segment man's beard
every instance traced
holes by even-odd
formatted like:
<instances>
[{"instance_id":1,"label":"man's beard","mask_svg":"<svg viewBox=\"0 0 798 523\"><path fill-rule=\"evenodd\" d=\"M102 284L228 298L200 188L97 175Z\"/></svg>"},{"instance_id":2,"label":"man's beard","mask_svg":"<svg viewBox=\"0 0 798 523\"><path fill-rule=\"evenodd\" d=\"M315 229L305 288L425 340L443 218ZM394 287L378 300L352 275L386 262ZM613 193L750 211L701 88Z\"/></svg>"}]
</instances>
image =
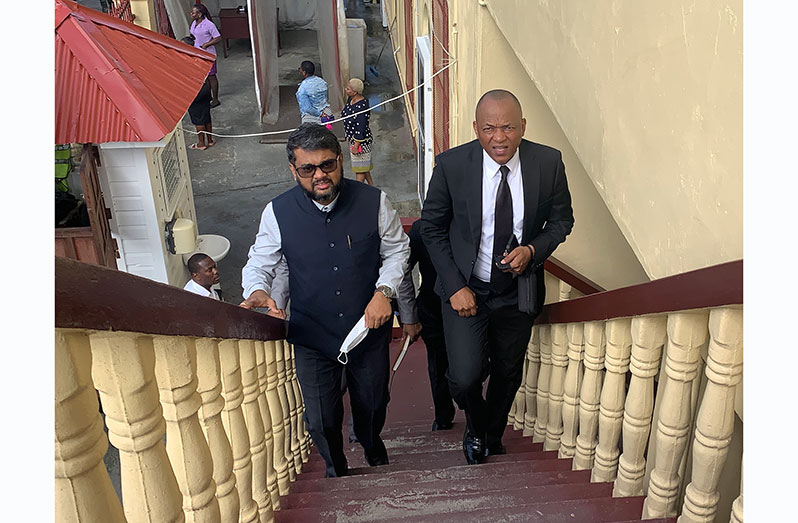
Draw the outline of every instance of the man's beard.
<instances>
[{"instance_id":1,"label":"man's beard","mask_svg":"<svg viewBox=\"0 0 798 523\"><path fill-rule=\"evenodd\" d=\"M313 200L320 203L329 203L334 200L337 196L339 194L343 178L340 179L337 184L333 182L331 178L327 177L326 180L329 181L330 185L329 193L323 195L319 194L313 190L313 183L311 183L311 189L308 190L303 187L298 179L296 183L302 187L307 196Z\"/></svg>"}]
</instances>

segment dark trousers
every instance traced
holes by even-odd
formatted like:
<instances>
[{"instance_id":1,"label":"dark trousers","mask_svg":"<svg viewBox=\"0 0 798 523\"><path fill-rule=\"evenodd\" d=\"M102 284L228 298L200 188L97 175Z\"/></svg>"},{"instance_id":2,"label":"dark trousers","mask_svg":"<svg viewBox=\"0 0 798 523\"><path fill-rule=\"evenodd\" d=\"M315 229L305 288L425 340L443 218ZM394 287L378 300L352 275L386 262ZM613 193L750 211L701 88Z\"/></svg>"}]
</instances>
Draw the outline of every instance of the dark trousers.
<instances>
[{"instance_id":1,"label":"dark trousers","mask_svg":"<svg viewBox=\"0 0 798 523\"><path fill-rule=\"evenodd\" d=\"M390 363L389 348L391 325L387 323L382 327L372 331L366 339L348 353L348 364L345 366L308 347L295 345L295 364L305 406L304 419L313 442L326 464L326 478L346 475L347 463L343 448L342 425L344 412L343 403L342 378L345 372L352 413L354 433L365 450L384 446L379 436L384 424L389 397L388 390Z\"/></svg>"},{"instance_id":2,"label":"dark trousers","mask_svg":"<svg viewBox=\"0 0 798 523\"><path fill-rule=\"evenodd\" d=\"M428 372L433 400L436 422L445 425L451 423L455 414L455 409L450 391L447 376L448 360L440 308L439 298L433 307L425 307L423 303L418 303L419 320L422 326L421 337L426 347L428 364Z\"/></svg>"},{"instance_id":3,"label":"dark trousers","mask_svg":"<svg viewBox=\"0 0 798 523\"><path fill-rule=\"evenodd\" d=\"M472 278L468 285L476 295L477 315L462 319L447 301L442 303L442 310L449 366L448 376L451 393L459 406L465 411L468 429L474 436L486 438L487 445L492 446L500 443L506 424L509 411L522 379L523 364L526 348L530 338L534 318L518 310L516 284L501 294L492 293L488 284ZM486 397L482 397L482 382L489 376Z\"/></svg>"}]
</instances>

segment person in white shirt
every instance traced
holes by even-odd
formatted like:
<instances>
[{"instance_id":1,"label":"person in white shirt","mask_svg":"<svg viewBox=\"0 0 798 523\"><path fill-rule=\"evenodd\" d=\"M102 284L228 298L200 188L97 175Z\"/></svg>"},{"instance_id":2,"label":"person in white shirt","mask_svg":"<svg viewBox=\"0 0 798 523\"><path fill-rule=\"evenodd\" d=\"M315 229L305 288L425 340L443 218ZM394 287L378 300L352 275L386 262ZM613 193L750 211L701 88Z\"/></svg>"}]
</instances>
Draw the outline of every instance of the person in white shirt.
<instances>
[{"instance_id":1,"label":"person in white shirt","mask_svg":"<svg viewBox=\"0 0 798 523\"><path fill-rule=\"evenodd\" d=\"M209 255L202 253L196 253L188 259L187 266L192 278L184 285L184 290L203 296L217 300L221 300L216 290L211 285L218 284L220 280L216 263Z\"/></svg>"}]
</instances>

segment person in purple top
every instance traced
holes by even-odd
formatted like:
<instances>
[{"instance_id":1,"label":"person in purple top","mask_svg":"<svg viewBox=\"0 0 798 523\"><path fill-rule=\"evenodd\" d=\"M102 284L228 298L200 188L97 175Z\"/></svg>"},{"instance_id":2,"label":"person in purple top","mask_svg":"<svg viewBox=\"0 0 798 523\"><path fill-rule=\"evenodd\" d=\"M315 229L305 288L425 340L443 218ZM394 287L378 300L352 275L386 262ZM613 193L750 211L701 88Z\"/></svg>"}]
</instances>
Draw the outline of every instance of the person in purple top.
<instances>
[{"instance_id":1,"label":"person in purple top","mask_svg":"<svg viewBox=\"0 0 798 523\"><path fill-rule=\"evenodd\" d=\"M204 50L216 56L215 44L220 42L222 38L217 28L212 21L208 8L199 2L192 7L190 15L193 20L189 31L194 39L194 47ZM218 94L219 86L217 78L217 66L215 61L208 75L208 82L211 88L212 99L209 107L215 107L220 105Z\"/></svg>"}]
</instances>

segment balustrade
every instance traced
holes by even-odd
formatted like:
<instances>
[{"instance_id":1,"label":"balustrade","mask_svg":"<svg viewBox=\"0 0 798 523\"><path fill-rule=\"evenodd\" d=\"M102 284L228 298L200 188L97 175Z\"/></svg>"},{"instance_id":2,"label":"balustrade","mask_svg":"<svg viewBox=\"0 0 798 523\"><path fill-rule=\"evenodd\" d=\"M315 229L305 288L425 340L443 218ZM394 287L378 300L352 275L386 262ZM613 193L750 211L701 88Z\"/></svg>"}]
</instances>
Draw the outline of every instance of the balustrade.
<instances>
[{"instance_id":1,"label":"balustrade","mask_svg":"<svg viewBox=\"0 0 798 523\"><path fill-rule=\"evenodd\" d=\"M267 369L264 342L258 341L255 344L256 360L259 392L258 397L258 405L260 410L264 428L264 442L266 450L267 487L270 494L272 506L274 510L280 509L280 496L277 481L277 476L274 466L274 437L272 429L272 419L268 403L267 394Z\"/></svg>"},{"instance_id":2,"label":"balustrade","mask_svg":"<svg viewBox=\"0 0 798 523\"><path fill-rule=\"evenodd\" d=\"M538 374L540 370L540 327L533 328L528 347L527 357L528 356L525 378L525 404L523 436L528 437L533 435L537 414L537 408Z\"/></svg>"},{"instance_id":3,"label":"balustrade","mask_svg":"<svg viewBox=\"0 0 798 523\"><path fill-rule=\"evenodd\" d=\"M297 419L298 407L297 402L295 398L292 380L291 349L290 344L284 340L278 343L278 347L282 344L283 354L283 359L285 367L285 389L289 410L290 444L287 448L289 459L289 467L293 467L295 474L301 474L302 462L301 457L299 454L300 448Z\"/></svg>"},{"instance_id":4,"label":"balustrade","mask_svg":"<svg viewBox=\"0 0 798 523\"><path fill-rule=\"evenodd\" d=\"M568 362L567 349L567 326L563 324L556 324L551 326L551 373L549 382L546 433L544 441L544 450L557 450L560 445L560 441L563 431L562 409L565 373Z\"/></svg>"},{"instance_id":5,"label":"balustrade","mask_svg":"<svg viewBox=\"0 0 798 523\"><path fill-rule=\"evenodd\" d=\"M576 447L573 462L573 470L579 470L592 469L594 463L595 451L598 441L598 429L601 389L602 391L605 353L605 330L603 322L586 322L583 327L585 372L580 392L579 413L579 434L576 440Z\"/></svg>"},{"instance_id":6,"label":"balustrade","mask_svg":"<svg viewBox=\"0 0 798 523\"><path fill-rule=\"evenodd\" d=\"M278 375L276 357L276 342L267 340L264 344L267 370L267 397L271 419L274 447L274 458L273 463L276 474L279 494L282 496L288 493L290 482L289 478L288 465L285 452L286 438L285 426L283 420L283 410L278 391Z\"/></svg>"},{"instance_id":7,"label":"balustrade","mask_svg":"<svg viewBox=\"0 0 798 523\"><path fill-rule=\"evenodd\" d=\"M533 442L544 442L546 435L549 393L549 382L551 374L551 326L543 324L540 328L540 372L538 378L538 385L536 403L536 416L533 437Z\"/></svg>"},{"instance_id":8,"label":"balustrade","mask_svg":"<svg viewBox=\"0 0 798 523\"><path fill-rule=\"evenodd\" d=\"M563 431L558 455L562 458L574 457L578 427L579 395L582 377L582 357L584 345L584 325L580 323L572 323L567 325L568 350L567 348L568 366L566 371L563 398L562 414L563 424Z\"/></svg>"}]
</instances>

